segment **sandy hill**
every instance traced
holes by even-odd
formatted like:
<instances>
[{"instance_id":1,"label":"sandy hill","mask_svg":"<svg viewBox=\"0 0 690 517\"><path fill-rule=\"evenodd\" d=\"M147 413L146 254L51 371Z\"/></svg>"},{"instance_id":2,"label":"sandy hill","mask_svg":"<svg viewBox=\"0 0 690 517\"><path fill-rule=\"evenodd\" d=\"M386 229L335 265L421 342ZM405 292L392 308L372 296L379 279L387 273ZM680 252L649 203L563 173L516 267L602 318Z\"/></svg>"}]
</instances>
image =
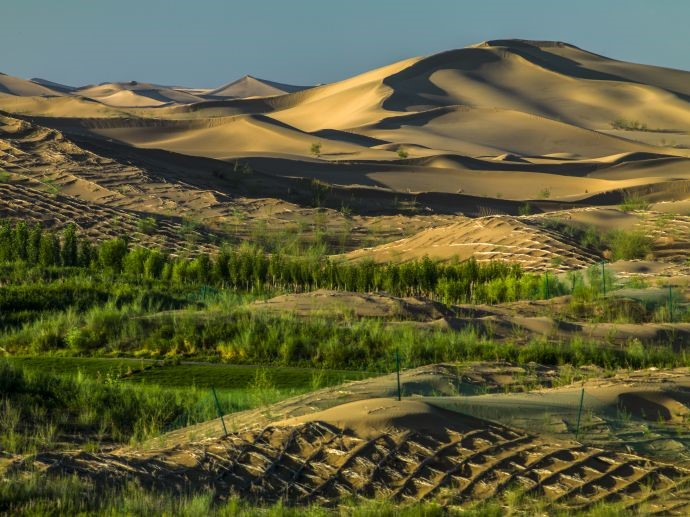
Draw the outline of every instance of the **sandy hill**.
<instances>
[{"instance_id":1,"label":"sandy hill","mask_svg":"<svg viewBox=\"0 0 690 517\"><path fill-rule=\"evenodd\" d=\"M314 136L264 115L263 114L178 121L167 121L151 123L147 120L127 120L107 121L99 126L95 125L90 128L92 132L129 143L140 147L165 149L185 154L223 159L230 156L255 153L262 154L290 154L298 157L307 154L311 144L318 139ZM322 139L331 153L353 154L361 150L358 146L341 140L334 139L328 140Z\"/></svg>"},{"instance_id":2,"label":"sandy hill","mask_svg":"<svg viewBox=\"0 0 690 517\"><path fill-rule=\"evenodd\" d=\"M129 82L105 83L95 86L89 86L78 89L74 92L85 97L95 99L112 106L131 107L153 107L171 103L186 103L199 102L201 98L186 92L166 86L131 81Z\"/></svg>"},{"instance_id":3,"label":"sandy hill","mask_svg":"<svg viewBox=\"0 0 690 517\"><path fill-rule=\"evenodd\" d=\"M207 98L239 98L260 97L280 95L296 92L310 88L306 86L298 86L280 83L254 77L250 75L245 75L244 77L204 93Z\"/></svg>"},{"instance_id":4,"label":"sandy hill","mask_svg":"<svg viewBox=\"0 0 690 517\"><path fill-rule=\"evenodd\" d=\"M433 108L457 105L514 110L589 128L609 128L609 123L618 117L643 120L651 127L668 128L687 127L690 120L687 100L678 95L679 85L687 84L690 73L631 64L599 57L592 69L586 68L593 59L592 54L564 44L550 46L512 41L503 41L450 51L423 58L406 61L346 80L305 92L303 100L280 116L285 121L296 124L302 119L312 129L320 126L344 128L352 125L352 115L346 117L346 112L367 112L372 123L389 111L423 113ZM630 68L630 73L614 75L599 72L607 66L620 70ZM646 75L656 78L650 85L637 81ZM300 116L300 110L311 114L322 113L320 117ZM557 53L568 48L568 58ZM350 98L351 103L342 103L344 97Z\"/></svg>"},{"instance_id":5,"label":"sandy hill","mask_svg":"<svg viewBox=\"0 0 690 517\"><path fill-rule=\"evenodd\" d=\"M0 94L7 94L15 96L50 96L63 95L60 91L35 82L15 77L0 73Z\"/></svg>"},{"instance_id":6,"label":"sandy hill","mask_svg":"<svg viewBox=\"0 0 690 517\"><path fill-rule=\"evenodd\" d=\"M50 118L56 122L62 119L77 121L82 119L95 118L112 118L129 116L121 109L109 106L97 100L75 95L43 96L26 96L4 95L0 94L0 110L10 113L32 116L37 115Z\"/></svg>"},{"instance_id":7,"label":"sandy hill","mask_svg":"<svg viewBox=\"0 0 690 517\"><path fill-rule=\"evenodd\" d=\"M532 199L540 192L531 187L540 183L559 199L582 199L594 193L685 178L685 162L662 162L665 156L687 156L690 152L680 146L672 147L662 136L670 132L682 139L690 126L690 105L683 91L683 80L689 73L613 61L560 42L494 41L421 58L407 59L339 82L276 96L276 92L263 89L278 84L247 77L207 94L228 99L199 101L199 96L148 84L116 83L81 89L77 93L129 112L127 124L90 124L91 133L140 146L221 159L242 156L291 156L305 163L304 167L282 163L265 172L294 176L308 173L311 144L321 142L320 159L349 163L375 161L329 177L325 169L311 177L341 184L380 186L398 191L459 192L490 197L501 195L514 199ZM612 120L638 121L658 136L640 141L629 131L611 128ZM628 155L625 176L603 173L601 168L621 166L614 157ZM194 119L190 126L150 124L149 119ZM466 156L484 158L483 167L467 166ZM401 149L409 159L430 158L426 163L396 159ZM42 107L31 110L23 105L17 109L40 115ZM275 95L256 99L233 99L252 95ZM495 158L516 155L520 161ZM525 164L517 173L515 163ZM588 175L599 170L597 178Z\"/></svg>"},{"instance_id":8,"label":"sandy hill","mask_svg":"<svg viewBox=\"0 0 690 517\"><path fill-rule=\"evenodd\" d=\"M31 78L30 81L34 83L59 92L65 93L69 93L74 92L78 88L72 86L66 85L59 83L40 78Z\"/></svg>"},{"instance_id":9,"label":"sandy hill","mask_svg":"<svg viewBox=\"0 0 690 517\"><path fill-rule=\"evenodd\" d=\"M480 261L499 260L508 260L519 263L526 269L571 269L583 267L591 263L596 258L585 250L581 250L576 244L565 241L562 236L546 232L542 229L529 224L522 218L499 216L488 216L475 219L469 219L449 225L423 231L411 237L378 246L372 249L354 251L347 256L351 259L370 258L379 261L403 261L421 258L426 255L435 259L446 260L456 257L463 259L474 257Z\"/></svg>"}]
</instances>

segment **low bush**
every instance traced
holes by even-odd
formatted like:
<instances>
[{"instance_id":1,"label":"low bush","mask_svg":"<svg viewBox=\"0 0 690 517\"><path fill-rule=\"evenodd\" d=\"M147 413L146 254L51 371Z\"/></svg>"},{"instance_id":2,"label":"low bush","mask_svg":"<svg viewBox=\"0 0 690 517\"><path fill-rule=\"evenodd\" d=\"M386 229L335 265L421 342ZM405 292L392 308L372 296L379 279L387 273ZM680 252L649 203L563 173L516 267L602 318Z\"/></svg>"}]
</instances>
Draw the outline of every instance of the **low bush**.
<instances>
[{"instance_id":1,"label":"low bush","mask_svg":"<svg viewBox=\"0 0 690 517\"><path fill-rule=\"evenodd\" d=\"M652 251L652 239L643 232L636 230L614 230L608 234L607 239L609 243L611 251L611 260L628 260L645 258Z\"/></svg>"},{"instance_id":2,"label":"low bush","mask_svg":"<svg viewBox=\"0 0 690 517\"><path fill-rule=\"evenodd\" d=\"M621 210L628 212L640 210L648 210L651 204L645 200L640 194L636 193L626 193L624 197L623 201L620 206Z\"/></svg>"}]
</instances>

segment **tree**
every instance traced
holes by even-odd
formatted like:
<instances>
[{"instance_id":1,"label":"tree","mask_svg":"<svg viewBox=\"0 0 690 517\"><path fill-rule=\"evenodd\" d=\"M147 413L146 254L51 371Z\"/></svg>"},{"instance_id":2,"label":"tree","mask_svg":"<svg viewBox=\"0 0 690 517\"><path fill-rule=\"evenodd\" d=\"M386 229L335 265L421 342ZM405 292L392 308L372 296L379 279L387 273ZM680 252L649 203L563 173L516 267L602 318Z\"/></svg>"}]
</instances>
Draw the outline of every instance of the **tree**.
<instances>
[{"instance_id":1,"label":"tree","mask_svg":"<svg viewBox=\"0 0 690 517\"><path fill-rule=\"evenodd\" d=\"M0 225L0 262L8 262L13 260L13 241L12 230L9 222L5 222Z\"/></svg>"},{"instance_id":2,"label":"tree","mask_svg":"<svg viewBox=\"0 0 690 517\"><path fill-rule=\"evenodd\" d=\"M36 223L32 227L29 232L29 235L27 247L27 262L32 265L39 265L40 249L40 245L43 232L40 224Z\"/></svg>"},{"instance_id":3,"label":"tree","mask_svg":"<svg viewBox=\"0 0 690 517\"><path fill-rule=\"evenodd\" d=\"M56 266L60 264L60 259L61 251L59 238L54 234L48 233L44 233L41 237L39 252L39 262L41 266L46 267Z\"/></svg>"},{"instance_id":4,"label":"tree","mask_svg":"<svg viewBox=\"0 0 690 517\"><path fill-rule=\"evenodd\" d=\"M137 247L125 254L123 261L123 269L126 274L138 278L144 276L145 272L145 264L151 252L147 248L141 247Z\"/></svg>"},{"instance_id":5,"label":"tree","mask_svg":"<svg viewBox=\"0 0 690 517\"><path fill-rule=\"evenodd\" d=\"M156 250L152 250L149 254L144 265L144 275L146 279L151 280L161 278L163 273L164 268L167 264L166 256L165 256L160 252Z\"/></svg>"},{"instance_id":6,"label":"tree","mask_svg":"<svg viewBox=\"0 0 690 517\"><path fill-rule=\"evenodd\" d=\"M29 229L25 221L20 221L15 224L13 235L13 254L15 259L22 261L27 261L27 254L29 235Z\"/></svg>"},{"instance_id":7,"label":"tree","mask_svg":"<svg viewBox=\"0 0 690 517\"><path fill-rule=\"evenodd\" d=\"M63 232L62 254L62 264L65 266L76 266L78 263L78 241L76 233L76 228L74 224L69 224Z\"/></svg>"},{"instance_id":8,"label":"tree","mask_svg":"<svg viewBox=\"0 0 690 517\"><path fill-rule=\"evenodd\" d=\"M321 156L322 145L320 142L316 142L311 144L310 151L311 154L318 158Z\"/></svg>"},{"instance_id":9,"label":"tree","mask_svg":"<svg viewBox=\"0 0 690 517\"><path fill-rule=\"evenodd\" d=\"M215 258L213 262L212 269L212 275L215 282L220 283L224 283L228 280L229 274L229 269L228 265L230 253L227 249L223 249Z\"/></svg>"},{"instance_id":10,"label":"tree","mask_svg":"<svg viewBox=\"0 0 690 517\"><path fill-rule=\"evenodd\" d=\"M407 159L409 155L409 154L402 146L398 148L397 153L398 157L401 159Z\"/></svg>"},{"instance_id":11,"label":"tree","mask_svg":"<svg viewBox=\"0 0 690 517\"><path fill-rule=\"evenodd\" d=\"M78 249L77 262L80 267L85 268L89 268L97 257L96 256L96 252L91 242L86 239L80 239L78 243Z\"/></svg>"},{"instance_id":12,"label":"tree","mask_svg":"<svg viewBox=\"0 0 690 517\"><path fill-rule=\"evenodd\" d=\"M200 255L191 262L189 266L189 274L196 282L203 283L208 283L211 277L212 266L210 258L207 254Z\"/></svg>"},{"instance_id":13,"label":"tree","mask_svg":"<svg viewBox=\"0 0 690 517\"><path fill-rule=\"evenodd\" d=\"M103 268L113 273L120 273L123 268L123 261L127 253L127 245L124 239L120 238L117 238L101 243L98 254L99 256L99 260Z\"/></svg>"},{"instance_id":14,"label":"tree","mask_svg":"<svg viewBox=\"0 0 690 517\"><path fill-rule=\"evenodd\" d=\"M189 277L189 260L185 258L178 258L172 265L171 279L173 283L181 284L186 283Z\"/></svg>"}]
</instances>

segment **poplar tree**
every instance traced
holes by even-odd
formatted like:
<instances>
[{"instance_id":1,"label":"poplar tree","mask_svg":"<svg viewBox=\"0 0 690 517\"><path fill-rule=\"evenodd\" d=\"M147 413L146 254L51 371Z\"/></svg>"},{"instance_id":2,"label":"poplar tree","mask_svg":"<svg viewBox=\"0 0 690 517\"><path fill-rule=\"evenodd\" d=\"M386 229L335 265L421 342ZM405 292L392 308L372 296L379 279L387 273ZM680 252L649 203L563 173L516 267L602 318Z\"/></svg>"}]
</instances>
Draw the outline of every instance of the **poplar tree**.
<instances>
[{"instance_id":1,"label":"poplar tree","mask_svg":"<svg viewBox=\"0 0 690 517\"><path fill-rule=\"evenodd\" d=\"M63 231L63 238L61 254L62 264L69 267L78 265L78 242L75 225L70 223Z\"/></svg>"},{"instance_id":2,"label":"poplar tree","mask_svg":"<svg viewBox=\"0 0 690 517\"><path fill-rule=\"evenodd\" d=\"M27 248L27 262L31 265L38 265L40 258L40 245L43 232L40 224L36 223L31 228L29 234Z\"/></svg>"},{"instance_id":3,"label":"poplar tree","mask_svg":"<svg viewBox=\"0 0 690 517\"><path fill-rule=\"evenodd\" d=\"M15 224L13 235L13 255L16 260L25 261L27 260L27 252L29 236L29 231L27 223L24 221L20 221Z\"/></svg>"}]
</instances>

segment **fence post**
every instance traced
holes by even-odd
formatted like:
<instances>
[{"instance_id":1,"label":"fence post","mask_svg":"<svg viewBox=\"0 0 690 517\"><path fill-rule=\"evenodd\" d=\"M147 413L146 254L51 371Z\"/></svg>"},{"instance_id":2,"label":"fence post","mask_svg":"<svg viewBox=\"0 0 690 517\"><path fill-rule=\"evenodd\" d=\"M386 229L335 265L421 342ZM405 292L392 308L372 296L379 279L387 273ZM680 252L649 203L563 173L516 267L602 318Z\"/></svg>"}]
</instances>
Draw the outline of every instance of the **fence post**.
<instances>
[{"instance_id":1,"label":"fence post","mask_svg":"<svg viewBox=\"0 0 690 517\"><path fill-rule=\"evenodd\" d=\"M581 415L582 413L583 405L585 390L583 386L581 393L580 401L577 420L575 437L577 441L578 437L579 439L580 429Z\"/></svg>"},{"instance_id":2,"label":"fence post","mask_svg":"<svg viewBox=\"0 0 690 517\"><path fill-rule=\"evenodd\" d=\"M400 367L399 350L400 349L396 348L395 356L396 360L397 383L398 399L400 402L401 400L401 393L400 372Z\"/></svg>"},{"instance_id":3,"label":"fence post","mask_svg":"<svg viewBox=\"0 0 690 517\"><path fill-rule=\"evenodd\" d=\"M546 293L546 299L548 299L550 298L549 279L549 275L547 270L545 274Z\"/></svg>"},{"instance_id":4,"label":"fence post","mask_svg":"<svg viewBox=\"0 0 690 517\"><path fill-rule=\"evenodd\" d=\"M214 387L212 385L211 387L214 398L217 411L219 417L221 421L224 433L224 436L227 437L228 435L227 429L225 424L223 415L219 401Z\"/></svg>"},{"instance_id":5,"label":"fence post","mask_svg":"<svg viewBox=\"0 0 690 517\"><path fill-rule=\"evenodd\" d=\"M601 261L602 277L603 295L606 296L606 286L605 267L605 261L603 260Z\"/></svg>"},{"instance_id":6,"label":"fence post","mask_svg":"<svg viewBox=\"0 0 690 517\"><path fill-rule=\"evenodd\" d=\"M672 289L672 285L669 284L668 305L669 318L669 322L673 323L673 310Z\"/></svg>"}]
</instances>

